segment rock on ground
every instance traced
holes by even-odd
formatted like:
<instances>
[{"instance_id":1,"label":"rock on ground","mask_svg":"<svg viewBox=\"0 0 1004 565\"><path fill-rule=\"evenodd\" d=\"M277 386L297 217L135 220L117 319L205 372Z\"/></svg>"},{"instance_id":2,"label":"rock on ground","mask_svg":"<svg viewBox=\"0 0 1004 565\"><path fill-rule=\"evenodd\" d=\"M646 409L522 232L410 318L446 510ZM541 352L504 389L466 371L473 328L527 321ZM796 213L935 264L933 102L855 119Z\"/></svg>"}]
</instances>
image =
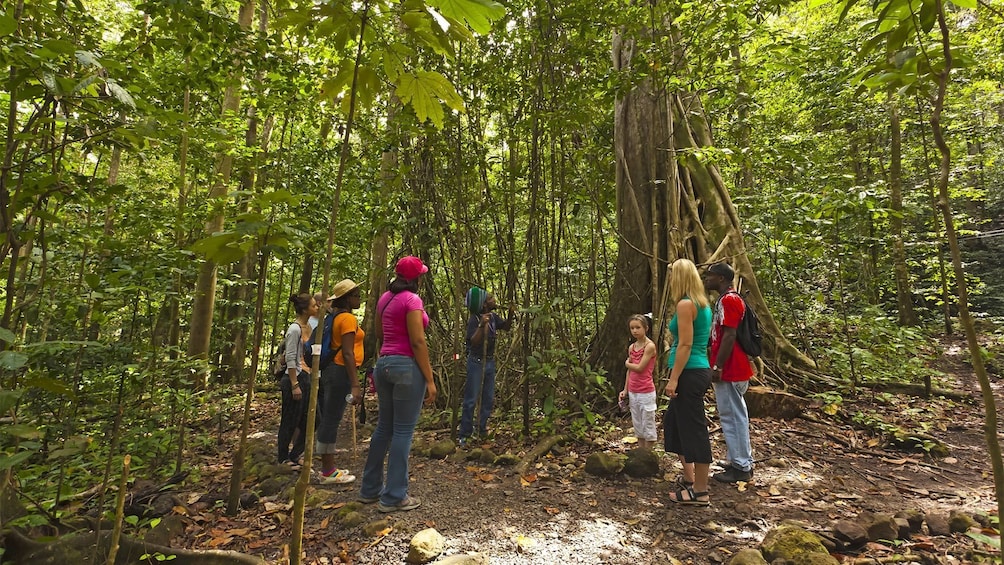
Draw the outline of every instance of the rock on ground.
<instances>
[{"instance_id":1,"label":"rock on ground","mask_svg":"<svg viewBox=\"0 0 1004 565\"><path fill-rule=\"evenodd\" d=\"M410 543L407 559L407 563L425 563L432 560L443 552L445 545L445 540L441 534L433 528L429 528L420 531L413 537Z\"/></svg>"}]
</instances>

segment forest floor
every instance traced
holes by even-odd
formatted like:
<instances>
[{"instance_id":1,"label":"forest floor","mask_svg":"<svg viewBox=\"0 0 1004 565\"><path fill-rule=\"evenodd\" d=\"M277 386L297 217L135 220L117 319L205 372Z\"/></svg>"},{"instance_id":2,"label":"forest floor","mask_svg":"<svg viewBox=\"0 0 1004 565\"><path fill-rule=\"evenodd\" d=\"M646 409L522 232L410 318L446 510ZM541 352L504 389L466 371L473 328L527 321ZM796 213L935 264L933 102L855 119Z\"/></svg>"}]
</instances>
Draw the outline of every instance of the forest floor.
<instances>
[{"instance_id":1,"label":"forest floor","mask_svg":"<svg viewBox=\"0 0 1004 565\"><path fill-rule=\"evenodd\" d=\"M412 455L410 492L424 503L413 511L381 515L374 505L359 507L364 523L347 528L339 518L355 500L359 485L311 486L310 499L316 502L306 511L304 547L308 564L350 563L363 564L403 563L412 535L431 526L445 537L445 555L479 552L494 564L663 563L722 563L741 548L756 547L768 531L786 520L796 520L812 531L828 531L835 520L856 519L864 512L892 514L905 510L940 513L961 510L975 514L996 514L992 473L983 432L984 415L978 383L964 360L964 341L943 342L945 353L936 369L944 373L942 387L973 394L969 402L862 393L853 401L845 400L838 416L828 416L819 410L796 420L754 419L750 428L757 464L752 482L730 486L712 482L710 508L678 507L667 500L680 466L658 448L662 468L658 478L596 478L583 472L585 457L594 450L627 451L633 447L617 429L589 442L568 443L538 460L534 469L520 477L513 468L466 462L462 451L442 460ZM288 498L270 496L233 518L224 518L220 509L187 515L185 534L173 544L196 548L230 549L260 555L270 562L282 562L287 551L291 523ZM925 531L909 540L867 544L858 551L836 556L846 562L880 562L961 563L994 550L964 535L930 536ZM861 410L902 427L924 430L950 448L950 456L942 458L891 449L879 438L851 425L848 417ZM370 428L358 431L359 448L351 449L351 429L344 423L339 441L346 445L338 464L361 476ZM229 452L221 451L216 462L204 468L198 489L225 491L229 478ZM257 404L255 422L263 442L277 426L277 402L270 399ZM522 456L532 447L502 428L485 447ZM450 438L449 430L418 429L415 442L427 443ZM712 437L716 456L724 456L723 438L716 426ZM616 423L630 433L629 414ZM1004 400L1000 383L995 383L998 405Z\"/></svg>"}]
</instances>

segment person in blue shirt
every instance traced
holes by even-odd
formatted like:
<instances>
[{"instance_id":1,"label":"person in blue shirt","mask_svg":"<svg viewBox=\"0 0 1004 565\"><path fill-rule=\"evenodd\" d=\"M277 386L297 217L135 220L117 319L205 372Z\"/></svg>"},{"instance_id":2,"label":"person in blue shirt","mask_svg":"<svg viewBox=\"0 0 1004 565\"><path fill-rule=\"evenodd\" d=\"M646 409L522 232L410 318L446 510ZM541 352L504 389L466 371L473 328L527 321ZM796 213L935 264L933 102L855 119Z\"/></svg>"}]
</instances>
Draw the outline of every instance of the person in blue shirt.
<instances>
[{"instance_id":1,"label":"person in blue shirt","mask_svg":"<svg viewBox=\"0 0 1004 565\"><path fill-rule=\"evenodd\" d=\"M478 413L478 430L481 437L487 436L487 423L493 407L496 375L495 355L497 332L510 329L516 311L510 306L509 319L504 319L494 312L497 305L494 295L474 285L467 293L465 302L469 312L466 334L466 346L467 368L461 419L458 435L461 447L465 447L468 439L474 433L474 412L480 396L480 409Z\"/></svg>"}]
</instances>

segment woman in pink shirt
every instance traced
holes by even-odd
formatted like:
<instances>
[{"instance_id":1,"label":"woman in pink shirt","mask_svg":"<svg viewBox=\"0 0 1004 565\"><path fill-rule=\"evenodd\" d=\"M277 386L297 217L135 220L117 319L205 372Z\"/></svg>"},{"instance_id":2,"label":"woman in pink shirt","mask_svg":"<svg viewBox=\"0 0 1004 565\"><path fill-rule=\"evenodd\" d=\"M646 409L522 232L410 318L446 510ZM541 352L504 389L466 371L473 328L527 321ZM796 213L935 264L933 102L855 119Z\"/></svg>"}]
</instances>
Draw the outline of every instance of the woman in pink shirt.
<instances>
[{"instance_id":1,"label":"woman in pink shirt","mask_svg":"<svg viewBox=\"0 0 1004 565\"><path fill-rule=\"evenodd\" d=\"M422 503L416 498L408 495L408 460L414 431L424 399L426 403L433 403L437 394L424 332L429 320L418 293L418 278L429 270L418 257L407 256L398 261L395 270L397 277L378 301L377 310L380 321L376 328L377 337L382 343L374 374L379 406L378 422L370 443L370 448L363 474L359 499L363 503L379 502L378 510L385 513L417 508ZM386 482L384 478L384 461L386 457L387 463Z\"/></svg>"}]
</instances>

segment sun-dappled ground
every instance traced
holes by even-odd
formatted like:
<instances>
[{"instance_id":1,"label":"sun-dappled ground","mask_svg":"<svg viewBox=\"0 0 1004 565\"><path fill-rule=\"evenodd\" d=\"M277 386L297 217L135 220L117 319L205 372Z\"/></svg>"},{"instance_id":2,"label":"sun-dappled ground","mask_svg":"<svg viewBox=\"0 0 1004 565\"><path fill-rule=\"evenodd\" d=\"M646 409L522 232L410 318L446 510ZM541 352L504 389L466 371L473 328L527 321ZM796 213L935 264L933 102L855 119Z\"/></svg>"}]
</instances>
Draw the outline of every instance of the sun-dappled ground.
<instances>
[{"instance_id":1,"label":"sun-dappled ground","mask_svg":"<svg viewBox=\"0 0 1004 565\"><path fill-rule=\"evenodd\" d=\"M479 552L496 564L725 562L739 549L757 546L768 531L788 519L825 534L836 520L858 520L864 512L889 515L906 510L945 514L955 509L983 515L995 513L991 470L982 431L983 415L978 386L953 343L940 368L950 373L941 384L946 388L974 393L970 402L861 392L831 416L815 409L797 420L756 419L752 423L752 438L758 462L752 482L738 485L712 484L710 508L678 507L667 500L679 468L674 458L659 451L662 469L656 478L634 479L621 475L603 480L584 473L585 456L596 450L629 451L630 416L619 417L609 431L555 447L522 476L509 467L467 461L463 450L441 460L413 455L411 461L411 494L423 500L421 508L383 516L374 507L356 504L357 485L311 487L305 530L306 563L403 563L410 540L417 531L432 527L445 537L445 555ZM244 551L278 562L286 556L290 524L288 487L229 519L211 507L196 513L177 508L187 526L176 544ZM898 557L902 562L961 563L994 551L964 535L932 536L925 530L904 541L870 542L860 549L835 554L843 560ZM886 447L882 438L851 424L864 416L924 432L948 445L951 454L941 458ZM214 456L207 456L199 484L184 485L192 500L208 490L224 490L229 478L228 443ZM361 477L370 427L360 427L355 451L347 421L341 430L339 463ZM264 394L255 406L256 441L271 444L277 416L276 399ZM479 446L523 456L534 444L522 441L505 426L498 426L492 439ZM415 439L418 446L449 438L449 429L420 429ZM715 454L725 454L720 432L714 428ZM347 525L343 517L350 511L359 512L358 524ZM246 488L257 489L252 476ZM292 484L293 473L282 479Z\"/></svg>"}]
</instances>

